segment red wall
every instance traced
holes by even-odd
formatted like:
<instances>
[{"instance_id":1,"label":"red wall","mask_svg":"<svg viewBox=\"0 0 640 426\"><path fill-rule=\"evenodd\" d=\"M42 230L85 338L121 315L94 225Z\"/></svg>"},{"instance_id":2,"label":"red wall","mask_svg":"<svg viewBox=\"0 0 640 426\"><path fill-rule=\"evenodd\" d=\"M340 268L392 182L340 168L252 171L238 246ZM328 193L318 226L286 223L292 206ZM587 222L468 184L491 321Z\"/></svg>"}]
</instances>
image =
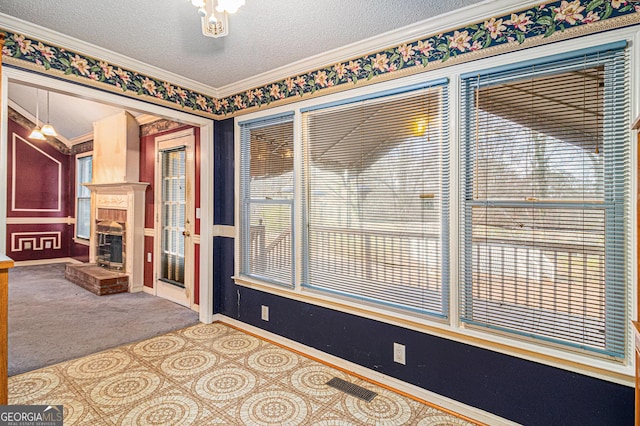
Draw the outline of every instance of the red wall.
<instances>
[{"instance_id":1,"label":"red wall","mask_svg":"<svg viewBox=\"0 0 640 426\"><path fill-rule=\"evenodd\" d=\"M75 211L75 156L63 154L45 141L32 140L28 138L30 131L9 119L8 124L7 220L6 254L16 261L71 257L83 258L88 256L88 248L73 241L75 231L73 224L67 224L67 218L73 218Z\"/></svg>"},{"instance_id":2,"label":"red wall","mask_svg":"<svg viewBox=\"0 0 640 426\"><path fill-rule=\"evenodd\" d=\"M184 126L179 128L168 131L156 133L152 135L142 136L140 143L140 181L150 183L145 194L145 229L154 229L155 223L154 199L155 167L156 162L155 142L155 138L161 136L185 130L192 126ZM200 128L194 128L195 140L194 154L195 158L195 208L200 208L200 173L201 169L200 162ZM144 284L146 287L153 288L153 258L151 263L147 262L148 253L154 253L154 238L150 236L145 236L145 243ZM194 251L194 266L195 270L194 279L194 303L199 304L199 244L196 244ZM200 232L200 219L196 218L194 228L195 235L199 236Z\"/></svg>"},{"instance_id":3,"label":"red wall","mask_svg":"<svg viewBox=\"0 0 640 426\"><path fill-rule=\"evenodd\" d=\"M6 254L16 261L71 257L88 262L88 247L74 242L75 229L73 224L69 225L66 219L75 215L75 155L65 155L44 141L28 140L29 131L13 121L9 120L7 221L7 231ZM153 230L155 225L154 216L155 148L155 137L185 130L191 126L184 126L173 130L140 137L140 181L150 183L145 194L145 228ZM144 246L144 285L153 288L153 260L148 262L148 253L154 253L154 237L145 235ZM199 128L194 128L195 138L195 208L200 208L200 193L201 153ZM196 243L194 254L194 302L199 304L199 244ZM200 219L196 218L194 227L195 237L200 235ZM12 189L14 180L16 184L15 198ZM14 149L14 135L16 140Z\"/></svg>"}]
</instances>

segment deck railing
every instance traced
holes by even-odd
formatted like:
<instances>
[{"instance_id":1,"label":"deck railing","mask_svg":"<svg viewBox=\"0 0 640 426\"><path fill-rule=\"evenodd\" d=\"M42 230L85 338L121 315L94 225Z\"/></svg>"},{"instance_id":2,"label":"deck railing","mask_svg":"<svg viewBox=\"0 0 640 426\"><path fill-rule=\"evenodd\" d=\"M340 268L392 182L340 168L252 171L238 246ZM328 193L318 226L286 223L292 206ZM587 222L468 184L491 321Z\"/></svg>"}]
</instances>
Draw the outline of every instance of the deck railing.
<instances>
[{"instance_id":1,"label":"deck railing","mask_svg":"<svg viewBox=\"0 0 640 426\"><path fill-rule=\"evenodd\" d=\"M493 303L508 304L593 318L602 318L605 294L604 277L604 247L552 243L533 246L525 242L497 240L472 241L473 298ZM442 289L441 242L438 235L417 232L373 231L334 227L314 226L309 231L310 250L309 257L310 279L320 283L324 276L332 276L332 282L342 280L384 283L394 286L412 287L437 292ZM292 242L290 229L283 230L270 240L262 224L251 228L251 259L256 271L269 276L282 276L292 270Z\"/></svg>"},{"instance_id":2,"label":"deck railing","mask_svg":"<svg viewBox=\"0 0 640 426\"><path fill-rule=\"evenodd\" d=\"M605 264L604 247L548 242L534 246L529 245L525 242L485 239L473 242L473 279L474 285L473 298L555 312L564 312L568 314L596 318L604 318L605 278Z\"/></svg>"},{"instance_id":3,"label":"deck railing","mask_svg":"<svg viewBox=\"0 0 640 426\"><path fill-rule=\"evenodd\" d=\"M375 231L316 226L310 229L309 239L313 245L309 260L314 276L329 274L348 277L358 277L364 280L385 283L401 284L438 291L441 287L440 247L441 243L438 235L417 232Z\"/></svg>"}]
</instances>

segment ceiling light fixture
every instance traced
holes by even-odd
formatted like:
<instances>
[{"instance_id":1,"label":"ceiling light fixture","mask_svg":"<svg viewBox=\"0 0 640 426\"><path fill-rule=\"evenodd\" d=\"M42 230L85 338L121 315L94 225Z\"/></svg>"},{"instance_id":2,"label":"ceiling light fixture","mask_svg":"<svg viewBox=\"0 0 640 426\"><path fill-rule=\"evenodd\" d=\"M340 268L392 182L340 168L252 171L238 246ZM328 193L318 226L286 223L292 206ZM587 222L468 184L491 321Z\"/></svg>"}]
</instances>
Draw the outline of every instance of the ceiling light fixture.
<instances>
[{"instance_id":1,"label":"ceiling light fixture","mask_svg":"<svg viewBox=\"0 0 640 426\"><path fill-rule=\"evenodd\" d=\"M50 111L49 106L49 96L50 92L48 90L47 92L47 124L43 125L41 129L41 133L47 136L57 137L57 133L54 127L50 124L49 111Z\"/></svg>"},{"instance_id":2,"label":"ceiling light fixture","mask_svg":"<svg viewBox=\"0 0 640 426\"><path fill-rule=\"evenodd\" d=\"M245 4L245 0L191 0L192 5L198 8L198 13L201 18L202 31L205 36L217 38L225 36L229 34L228 19L228 15L236 12L239 8Z\"/></svg>"},{"instance_id":3,"label":"ceiling light fixture","mask_svg":"<svg viewBox=\"0 0 640 426\"><path fill-rule=\"evenodd\" d=\"M38 89L36 89L36 123L34 128L28 137L31 139L42 140L46 140L45 136L42 132L39 126L39 99L38 93L39 95Z\"/></svg>"}]
</instances>

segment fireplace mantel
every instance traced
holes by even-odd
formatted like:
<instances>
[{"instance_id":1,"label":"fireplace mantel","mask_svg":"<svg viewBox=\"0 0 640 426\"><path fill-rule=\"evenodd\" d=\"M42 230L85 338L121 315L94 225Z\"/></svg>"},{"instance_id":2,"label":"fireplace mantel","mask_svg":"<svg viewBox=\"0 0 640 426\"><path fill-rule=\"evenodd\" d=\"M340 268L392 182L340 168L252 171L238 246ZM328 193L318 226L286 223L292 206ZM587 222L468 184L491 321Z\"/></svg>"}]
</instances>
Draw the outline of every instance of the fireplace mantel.
<instances>
[{"instance_id":1,"label":"fireplace mantel","mask_svg":"<svg viewBox=\"0 0 640 426\"><path fill-rule=\"evenodd\" d=\"M149 183L141 182L120 182L116 183L85 183L84 185L93 192L98 192L106 194L125 194L131 191L140 191L144 192Z\"/></svg>"},{"instance_id":2,"label":"fireplace mantel","mask_svg":"<svg viewBox=\"0 0 640 426\"><path fill-rule=\"evenodd\" d=\"M145 206L145 192L149 183L139 182L118 182L116 183L92 183L84 184L91 192L91 222L90 245L90 262L95 264L97 246L96 231L96 219L98 215L99 209L117 209L126 212L126 240L125 244L126 250L124 271L129 277L129 292L137 292L142 290L144 285L144 228Z\"/></svg>"}]
</instances>

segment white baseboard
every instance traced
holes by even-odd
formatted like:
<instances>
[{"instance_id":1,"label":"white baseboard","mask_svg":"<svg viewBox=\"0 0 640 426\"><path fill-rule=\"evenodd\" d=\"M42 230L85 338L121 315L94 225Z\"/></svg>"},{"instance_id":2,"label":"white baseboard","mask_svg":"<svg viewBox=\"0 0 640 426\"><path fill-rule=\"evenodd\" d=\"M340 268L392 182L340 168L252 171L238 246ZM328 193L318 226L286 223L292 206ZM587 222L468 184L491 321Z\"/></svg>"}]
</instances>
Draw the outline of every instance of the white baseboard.
<instances>
[{"instance_id":1,"label":"white baseboard","mask_svg":"<svg viewBox=\"0 0 640 426\"><path fill-rule=\"evenodd\" d=\"M383 383L391 388L451 411L489 425L513 426L518 424L485 411L437 394L387 375L369 369L294 341L220 314L215 314L212 322L221 322L236 327L317 359L330 365L358 375L375 382Z\"/></svg>"},{"instance_id":2,"label":"white baseboard","mask_svg":"<svg viewBox=\"0 0 640 426\"><path fill-rule=\"evenodd\" d=\"M68 257L64 258L43 259L37 260L15 261L13 265L17 267L20 266L27 266L44 265L48 264L67 263L71 263L78 264L83 263L75 259Z\"/></svg>"}]
</instances>

